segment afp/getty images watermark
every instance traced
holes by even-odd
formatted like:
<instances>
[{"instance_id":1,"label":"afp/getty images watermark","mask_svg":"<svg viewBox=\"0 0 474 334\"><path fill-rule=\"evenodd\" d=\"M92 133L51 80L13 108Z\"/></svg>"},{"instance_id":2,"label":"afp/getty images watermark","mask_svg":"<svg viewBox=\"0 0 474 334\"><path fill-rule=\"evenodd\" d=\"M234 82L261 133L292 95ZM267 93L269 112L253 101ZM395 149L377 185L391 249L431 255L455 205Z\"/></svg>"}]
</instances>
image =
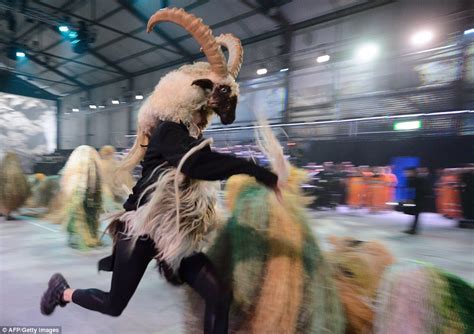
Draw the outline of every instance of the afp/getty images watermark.
<instances>
[{"instance_id":1,"label":"afp/getty images watermark","mask_svg":"<svg viewBox=\"0 0 474 334\"><path fill-rule=\"evenodd\" d=\"M25 333L36 334L61 334L62 330L60 326L0 326L0 334L7 333L12 333L21 334Z\"/></svg>"}]
</instances>

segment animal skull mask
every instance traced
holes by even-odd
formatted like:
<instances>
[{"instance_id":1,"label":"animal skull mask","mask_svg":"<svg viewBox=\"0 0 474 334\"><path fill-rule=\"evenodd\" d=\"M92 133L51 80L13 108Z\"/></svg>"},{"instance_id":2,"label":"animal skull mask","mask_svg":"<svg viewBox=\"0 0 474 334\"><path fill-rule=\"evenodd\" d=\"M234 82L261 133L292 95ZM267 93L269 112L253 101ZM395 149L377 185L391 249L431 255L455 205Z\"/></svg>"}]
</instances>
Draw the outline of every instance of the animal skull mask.
<instances>
[{"instance_id":1,"label":"animal skull mask","mask_svg":"<svg viewBox=\"0 0 474 334\"><path fill-rule=\"evenodd\" d=\"M149 33L157 23L165 21L175 23L181 26L192 35L199 44L207 58L209 65L209 71L196 70L194 74L199 76L191 82L191 86L199 88L204 96L203 103L200 103L198 110L192 110L204 113L206 115L213 112L219 116L222 124L226 125L234 122L235 118L235 112L238 99L238 86L235 80L240 70L243 59L243 51L240 40L231 34L222 34L215 39L210 28L202 22L202 19L186 12L183 9L171 8L157 11L148 21L147 30ZM221 48L224 47L228 50L229 58L227 63ZM186 65L181 68L187 67L187 72L193 72L188 69L200 63L194 65Z\"/></svg>"}]
</instances>

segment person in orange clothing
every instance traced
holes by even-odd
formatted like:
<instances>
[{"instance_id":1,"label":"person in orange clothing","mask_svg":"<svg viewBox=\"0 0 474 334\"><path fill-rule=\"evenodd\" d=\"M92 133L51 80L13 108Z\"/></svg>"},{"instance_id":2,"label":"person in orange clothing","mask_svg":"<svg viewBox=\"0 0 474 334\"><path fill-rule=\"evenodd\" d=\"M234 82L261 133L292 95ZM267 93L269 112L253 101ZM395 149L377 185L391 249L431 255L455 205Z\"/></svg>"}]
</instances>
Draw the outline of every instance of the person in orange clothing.
<instances>
[{"instance_id":1,"label":"person in orange clothing","mask_svg":"<svg viewBox=\"0 0 474 334\"><path fill-rule=\"evenodd\" d=\"M371 191L370 186L372 182L372 178L373 174L368 166L360 166L360 168L363 179L360 197L361 195L361 206L366 207L370 207L371 203Z\"/></svg>"},{"instance_id":2,"label":"person in orange clothing","mask_svg":"<svg viewBox=\"0 0 474 334\"><path fill-rule=\"evenodd\" d=\"M384 175L385 189L385 203L391 203L395 201L396 195L395 193L397 184L398 184L398 180L395 174L392 173L392 169L390 166L386 166L388 167L385 167ZM386 208L389 208L390 206L386 204Z\"/></svg>"},{"instance_id":3,"label":"person in orange clothing","mask_svg":"<svg viewBox=\"0 0 474 334\"><path fill-rule=\"evenodd\" d=\"M385 209L386 204L385 176L383 172L383 168L379 167L373 168L373 175L369 178L368 197L368 201L371 213L379 212Z\"/></svg>"},{"instance_id":4,"label":"person in orange clothing","mask_svg":"<svg viewBox=\"0 0 474 334\"><path fill-rule=\"evenodd\" d=\"M363 204L362 200L363 180L362 174L359 170L355 169L351 171L351 173L348 178L347 185L347 205L351 208L360 208Z\"/></svg>"},{"instance_id":5,"label":"person in orange clothing","mask_svg":"<svg viewBox=\"0 0 474 334\"><path fill-rule=\"evenodd\" d=\"M447 201L446 196L447 198L446 187L446 170L444 169L439 171L439 177L438 181L436 185L436 206L437 212L444 216L446 215L446 209L445 204Z\"/></svg>"},{"instance_id":6,"label":"person in orange clothing","mask_svg":"<svg viewBox=\"0 0 474 334\"><path fill-rule=\"evenodd\" d=\"M459 184L459 180L458 173L456 169L445 169L442 173L442 175L438 184L436 203L437 205L437 211L444 216L450 218L462 218L462 215L460 201Z\"/></svg>"}]
</instances>

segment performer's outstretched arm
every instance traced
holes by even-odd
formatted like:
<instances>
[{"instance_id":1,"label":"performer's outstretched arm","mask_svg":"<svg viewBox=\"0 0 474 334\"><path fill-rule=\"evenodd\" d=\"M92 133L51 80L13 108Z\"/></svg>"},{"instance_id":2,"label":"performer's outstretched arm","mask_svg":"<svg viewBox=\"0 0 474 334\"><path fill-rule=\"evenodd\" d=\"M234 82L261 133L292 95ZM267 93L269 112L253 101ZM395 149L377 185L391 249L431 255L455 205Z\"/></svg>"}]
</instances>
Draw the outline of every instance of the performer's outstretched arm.
<instances>
[{"instance_id":1,"label":"performer's outstretched arm","mask_svg":"<svg viewBox=\"0 0 474 334\"><path fill-rule=\"evenodd\" d=\"M181 171L190 178L213 181L226 179L233 175L240 174L246 174L254 177L260 182L270 188L275 188L277 184L278 179L276 175L268 170L252 162L226 154L211 151L210 146L206 147L192 154L183 164ZM150 142L149 149L155 146L158 151L169 164L176 167L179 163L181 159L191 148L201 142L190 136L185 127L179 124L171 122L165 122L160 125Z\"/></svg>"}]
</instances>

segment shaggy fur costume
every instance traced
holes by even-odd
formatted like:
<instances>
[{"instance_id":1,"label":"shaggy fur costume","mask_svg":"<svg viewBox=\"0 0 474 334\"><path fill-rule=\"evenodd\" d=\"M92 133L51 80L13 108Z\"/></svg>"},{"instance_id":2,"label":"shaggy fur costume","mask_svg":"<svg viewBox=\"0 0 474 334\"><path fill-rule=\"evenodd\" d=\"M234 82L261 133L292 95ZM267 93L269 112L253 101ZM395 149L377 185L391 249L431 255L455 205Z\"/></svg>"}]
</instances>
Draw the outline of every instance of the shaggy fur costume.
<instances>
[{"instance_id":1,"label":"shaggy fur costume","mask_svg":"<svg viewBox=\"0 0 474 334\"><path fill-rule=\"evenodd\" d=\"M127 233L136 238L148 234L153 240L158 252L156 258L160 261L164 261L175 273L178 269L182 259L201 249L203 238L218 220L216 204L217 200L217 193L220 183L200 181L186 178L175 169L168 169L160 175L159 179L148 189L153 193L148 203L137 210L127 212L120 217L121 221L126 223ZM176 180L178 184L177 194L175 187Z\"/></svg>"},{"instance_id":2,"label":"shaggy fur costume","mask_svg":"<svg viewBox=\"0 0 474 334\"><path fill-rule=\"evenodd\" d=\"M38 181L32 188L32 195L30 199L29 204L33 207L44 207L49 208L50 204L57 194L59 190L59 176L55 175L53 176L47 176L42 180Z\"/></svg>"},{"instance_id":3,"label":"shaggy fur costume","mask_svg":"<svg viewBox=\"0 0 474 334\"><path fill-rule=\"evenodd\" d=\"M123 202L131 192L131 190L135 182L130 172L125 170L119 170L119 162L115 158L116 149L110 145L104 145L99 151L102 166L103 178L103 183L109 190L114 200L118 202Z\"/></svg>"},{"instance_id":4,"label":"shaggy fur costume","mask_svg":"<svg viewBox=\"0 0 474 334\"><path fill-rule=\"evenodd\" d=\"M331 252L324 254L332 267L333 277L337 287L340 298L343 304L347 322L346 334L362 334L371 332L373 322L374 314L373 310L377 291L383 274L386 268L394 262L394 258L384 245L376 241L361 241L350 238L342 238L332 237L330 240L334 248Z\"/></svg>"},{"instance_id":5,"label":"shaggy fur costume","mask_svg":"<svg viewBox=\"0 0 474 334\"><path fill-rule=\"evenodd\" d=\"M223 279L232 284L233 298L230 333L344 333L344 318L341 305L331 278L331 270L324 259L308 225L304 209L305 198L299 193L284 190L284 204L279 203L273 194L250 177L240 175L230 178L227 187L228 202L232 215L225 227L220 231L213 245L207 253ZM193 333L193 329L200 328L201 312L202 302L198 296L189 290L190 315L187 319L188 332ZM299 178L297 169L289 176L296 183Z\"/></svg>"},{"instance_id":6,"label":"shaggy fur costume","mask_svg":"<svg viewBox=\"0 0 474 334\"><path fill-rule=\"evenodd\" d=\"M230 314L230 333L344 333L345 328L343 311L331 275L331 269L324 258L308 224L305 207L310 202L303 195L299 186L307 177L303 171L291 167L284 158L282 149L269 128L265 127L260 132L262 139L258 141L262 150L268 156L274 170L278 173L279 181L284 182L282 194L283 202L279 202L271 191L257 183L254 178L243 175L234 176L229 179L226 188L228 206L231 216L226 225L220 230L207 254L224 280L230 284L233 292L233 302ZM200 328L202 301L195 293L188 290L190 311L187 321L188 332L193 333L195 329Z\"/></svg>"},{"instance_id":7,"label":"shaggy fur costume","mask_svg":"<svg viewBox=\"0 0 474 334\"><path fill-rule=\"evenodd\" d=\"M61 204L57 212L55 213L57 222L62 223L66 228L69 235L68 242L70 246L74 248L85 249L95 247L100 244L98 226L99 228L99 215L102 209L102 196L101 164L99 155L95 149L89 146L84 145L76 148L72 153L63 169L60 184L60 191L58 195Z\"/></svg>"},{"instance_id":8,"label":"shaggy fur costume","mask_svg":"<svg viewBox=\"0 0 474 334\"><path fill-rule=\"evenodd\" d=\"M21 207L30 195L30 187L27 179L23 172L20 162L16 154L11 152L7 152L0 163L0 213L8 217L11 212Z\"/></svg>"},{"instance_id":9,"label":"shaggy fur costume","mask_svg":"<svg viewBox=\"0 0 474 334\"><path fill-rule=\"evenodd\" d=\"M418 263L406 263L389 268L384 276L378 295L375 311L375 334L402 334L415 333L426 334L431 333L450 334L466 334L474 332L474 287L456 276L429 265Z\"/></svg>"}]
</instances>

